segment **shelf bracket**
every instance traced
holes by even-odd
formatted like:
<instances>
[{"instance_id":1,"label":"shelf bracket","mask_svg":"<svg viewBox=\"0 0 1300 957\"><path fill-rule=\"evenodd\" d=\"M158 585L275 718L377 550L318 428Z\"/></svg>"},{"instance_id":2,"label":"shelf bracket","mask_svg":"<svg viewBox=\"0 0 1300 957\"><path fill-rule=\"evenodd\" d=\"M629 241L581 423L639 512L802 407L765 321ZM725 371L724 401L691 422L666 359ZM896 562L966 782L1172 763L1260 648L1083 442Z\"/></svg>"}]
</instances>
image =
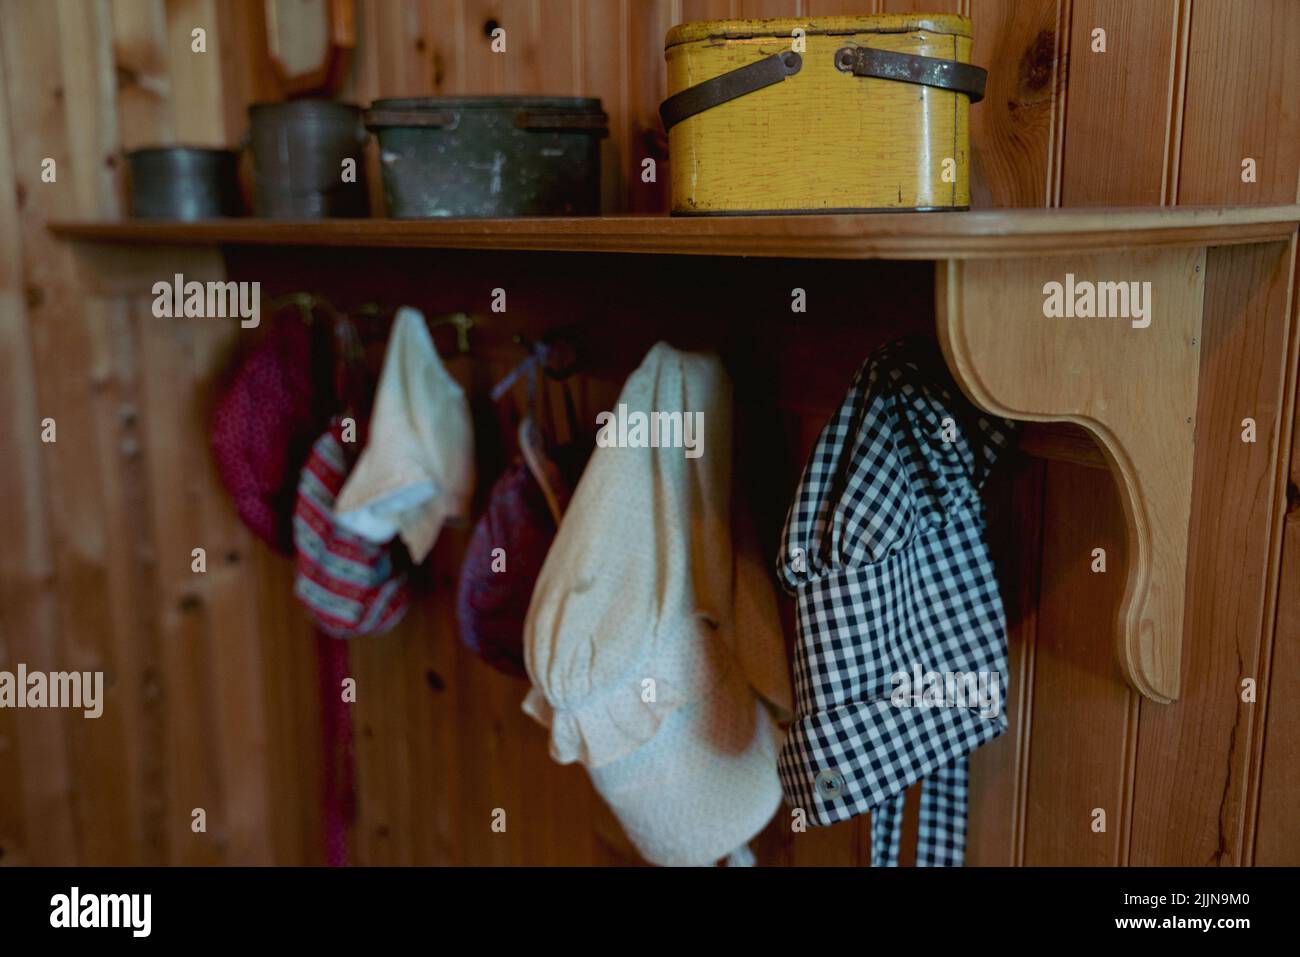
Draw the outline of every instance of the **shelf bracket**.
<instances>
[{"instance_id":1,"label":"shelf bracket","mask_svg":"<svg viewBox=\"0 0 1300 957\"><path fill-rule=\"evenodd\" d=\"M1129 568L1117 624L1118 657L1125 677L1139 692L1160 703L1172 702L1179 694L1191 508L1206 252L1204 247L1164 247L1035 257L956 259L936 261L936 304L939 339L957 382L980 407L1008 418L1027 421L1068 421L1087 429L1097 441L1115 477L1127 521ZM1130 298L1127 316L1047 317L1067 297L1087 312L1087 291L1083 284L1137 283L1138 301ZM1090 311L1122 312L1122 293L1104 286L1105 296L1095 297ZM1049 303L1050 283L1061 283L1062 297ZM1135 301L1146 310L1146 318L1133 316Z\"/></svg>"}]
</instances>

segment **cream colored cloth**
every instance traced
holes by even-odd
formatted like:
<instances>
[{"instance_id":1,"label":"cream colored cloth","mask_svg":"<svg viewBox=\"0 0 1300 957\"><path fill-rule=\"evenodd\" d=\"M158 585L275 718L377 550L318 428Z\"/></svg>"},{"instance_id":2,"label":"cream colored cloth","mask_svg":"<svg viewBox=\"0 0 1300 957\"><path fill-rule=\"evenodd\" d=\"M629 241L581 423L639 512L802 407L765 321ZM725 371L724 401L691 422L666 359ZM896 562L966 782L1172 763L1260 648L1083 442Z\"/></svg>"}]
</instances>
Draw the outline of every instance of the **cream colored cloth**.
<instances>
[{"instance_id":1,"label":"cream colored cloth","mask_svg":"<svg viewBox=\"0 0 1300 957\"><path fill-rule=\"evenodd\" d=\"M737 545L733 546L732 469L732 398L730 382L716 356L679 352L660 342L625 385L618 402L630 412L703 412L703 455L688 459L681 447L597 449L577 488L539 576L525 625L525 660L533 685L523 709L551 730L550 752L559 763L582 762L646 860L665 865L706 865L740 848L770 821L782 797L775 764L781 736L771 713L787 717L791 704L788 670L773 588L744 520L736 521Z\"/></svg>"},{"instance_id":2,"label":"cream colored cloth","mask_svg":"<svg viewBox=\"0 0 1300 957\"><path fill-rule=\"evenodd\" d=\"M395 317L377 390L366 446L334 505L337 519L344 528L374 543L385 543L399 534L416 563L426 558L446 520L467 518L474 487L474 454L472 421L464 392L443 366L420 311L404 306Z\"/></svg>"}]
</instances>

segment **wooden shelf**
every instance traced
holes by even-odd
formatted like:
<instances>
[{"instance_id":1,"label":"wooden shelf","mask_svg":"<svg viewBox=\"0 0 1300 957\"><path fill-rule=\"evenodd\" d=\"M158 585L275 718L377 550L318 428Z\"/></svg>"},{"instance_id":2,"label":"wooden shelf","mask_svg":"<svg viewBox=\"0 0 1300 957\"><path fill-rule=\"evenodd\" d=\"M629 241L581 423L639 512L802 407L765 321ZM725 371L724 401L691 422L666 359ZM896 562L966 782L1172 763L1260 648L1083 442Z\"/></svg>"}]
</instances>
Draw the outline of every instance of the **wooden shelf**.
<instances>
[{"instance_id":1,"label":"wooden shelf","mask_svg":"<svg viewBox=\"0 0 1300 957\"><path fill-rule=\"evenodd\" d=\"M971 212L695 218L627 217L490 220L340 220L299 222L241 219L183 224L151 221L54 223L54 234L77 243L83 262L101 276L120 277L127 260L147 260L149 284L187 259L196 268L222 260L219 246L396 248L934 261L937 333L954 376L969 396L986 410L1028 423L1070 423L1069 445L1078 461L1111 469L1128 521L1128 577L1116 627L1119 664L1133 686L1156 702L1177 699L1180 687L1204 315L1211 309L1236 308L1206 293L1215 246L1256 245L1260 263L1288 261L1300 219L1300 205L1247 207L975 211ZM1045 319L1042 290L1068 273L1107 283L1149 283L1148 328L1133 328L1126 319ZM1277 269L1262 267L1214 277L1219 289L1230 282L1247 303ZM1290 321L1289 302L1266 321ZM1044 432L1030 428L1028 442L1042 441ZM1078 437L1086 430L1096 447Z\"/></svg>"},{"instance_id":2,"label":"wooden shelf","mask_svg":"<svg viewBox=\"0 0 1300 957\"><path fill-rule=\"evenodd\" d=\"M1288 239L1300 220L1300 206L1137 208L1073 210L988 210L964 212L712 217L624 216L583 218L444 220L395 220L385 219L286 221L247 218L186 223L138 220L111 222L70 221L50 224L55 235L71 240L133 244L333 246L391 248L435 248L775 257L818 259L903 259L942 260L1163 246L1230 245Z\"/></svg>"}]
</instances>

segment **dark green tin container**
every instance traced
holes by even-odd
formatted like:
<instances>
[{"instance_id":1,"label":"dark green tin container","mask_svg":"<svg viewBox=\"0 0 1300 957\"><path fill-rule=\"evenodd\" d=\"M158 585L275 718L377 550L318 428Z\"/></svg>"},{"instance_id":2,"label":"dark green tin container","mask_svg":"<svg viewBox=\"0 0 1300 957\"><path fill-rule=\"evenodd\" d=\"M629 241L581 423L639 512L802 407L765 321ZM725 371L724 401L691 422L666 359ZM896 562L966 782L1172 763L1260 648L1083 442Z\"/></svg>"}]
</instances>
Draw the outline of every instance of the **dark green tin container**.
<instances>
[{"instance_id":1,"label":"dark green tin container","mask_svg":"<svg viewBox=\"0 0 1300 957\"><path fill-rule=\"evenodd\" d=\"M376 101L365 115L365 124L378 137L385 195L389 216L402 218L598 215L600 211L600 139L607 135L607 118L598 99L567 97L476 97L388 99Z\"/></svg>"},{"instance_id":2,"label":"dark green tin container","mask_svg":"<svg viewBox=\"0 0 1300 957\"><path fill-rule=\"evenodd\" d=\"M243 215L243 206L238 177L238 154L231 150L190 147L157 147L134 150L127 154L131 217L190 221Z\"/></svg>"},{"instance_id":3,"label":"dark green tin container","mask_svg":"<svg viewBox=\"0 0 1300 957\"><path fill-rule=\"evenodd\" d=\"M305 99L280 102L254 104L249 107L249 143L253 157L254 211L260 217L306 219L367 216L369 203L364 173L364 147L368 136L361 122L361 109L354 105L325 99ZM356 181L343 181L344 160L351 160Z\"/></svg>"}]
</instances>

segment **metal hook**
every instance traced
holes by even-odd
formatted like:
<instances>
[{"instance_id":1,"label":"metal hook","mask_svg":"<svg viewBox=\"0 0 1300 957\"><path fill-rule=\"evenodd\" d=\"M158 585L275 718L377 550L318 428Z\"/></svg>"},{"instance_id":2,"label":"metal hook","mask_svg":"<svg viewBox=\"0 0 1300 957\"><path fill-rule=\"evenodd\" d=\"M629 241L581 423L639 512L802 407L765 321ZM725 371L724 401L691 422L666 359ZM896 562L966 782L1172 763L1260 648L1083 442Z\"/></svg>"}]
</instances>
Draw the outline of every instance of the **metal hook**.
<instances>
[{"instance_id":1,"label":"metal hook","mask_svg":"<svg viewBox=\"0 0 1300 957\"><path fill-rule=\"evenodd\" d=\"M453 325L456 330L458 352L463 355L469 352L468 331L476 325L473 317L464 313L456 313L435 318L428 323L431 329L446 325Z\"/></svg>"}]
</instances>

